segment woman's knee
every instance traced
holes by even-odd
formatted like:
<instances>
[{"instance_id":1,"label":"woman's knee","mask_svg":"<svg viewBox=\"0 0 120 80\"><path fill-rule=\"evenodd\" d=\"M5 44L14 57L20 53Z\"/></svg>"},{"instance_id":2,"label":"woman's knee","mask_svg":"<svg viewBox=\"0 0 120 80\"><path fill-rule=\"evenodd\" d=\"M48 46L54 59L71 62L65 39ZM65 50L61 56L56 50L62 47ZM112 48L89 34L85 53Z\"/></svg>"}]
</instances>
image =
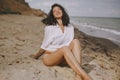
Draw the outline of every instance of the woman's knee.
<instances>
[{"instance_id":1,"label":"woman's knee","mask_svg":"<svg viewBox=\"0 0 120 80\"><path fill-rule=\"evenodd\" d=\"M73 43L76 43L80 41L77 39L73 39Z\"/></svg>"},{"instance_id":2,"label":"woman's knee","mask_svg":"<svg viewBox=\"0 0 120 80\"><path fill-rule=\"evenodd\" d=\"M78 39L73 39L72 43L74 44L72 45L79 45L80 43Z\"/></svg>"}]
</instances>

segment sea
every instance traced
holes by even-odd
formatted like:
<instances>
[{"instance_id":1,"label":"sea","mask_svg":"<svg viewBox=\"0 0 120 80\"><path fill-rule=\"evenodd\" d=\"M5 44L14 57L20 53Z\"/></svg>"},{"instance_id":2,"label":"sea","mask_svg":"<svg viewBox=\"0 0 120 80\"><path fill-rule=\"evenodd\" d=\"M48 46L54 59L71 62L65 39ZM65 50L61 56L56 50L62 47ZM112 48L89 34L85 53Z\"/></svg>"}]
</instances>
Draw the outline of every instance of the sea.
<instances>
[{"instance_id":1,"label":"sea","mask_svg":"<svg viewBox=\"0 0 120 80\"><path fill-rule=\"evenodd\" d=\"M116 18L102 17L83 17L73 16L75 17L71 16L70 19L71 19L71 23L75 25L75 26L78 30L83 32L87 34L92 36L104 38L108 39L112 41L120 46L120 18Z\"/></svg>"}]
</instances>

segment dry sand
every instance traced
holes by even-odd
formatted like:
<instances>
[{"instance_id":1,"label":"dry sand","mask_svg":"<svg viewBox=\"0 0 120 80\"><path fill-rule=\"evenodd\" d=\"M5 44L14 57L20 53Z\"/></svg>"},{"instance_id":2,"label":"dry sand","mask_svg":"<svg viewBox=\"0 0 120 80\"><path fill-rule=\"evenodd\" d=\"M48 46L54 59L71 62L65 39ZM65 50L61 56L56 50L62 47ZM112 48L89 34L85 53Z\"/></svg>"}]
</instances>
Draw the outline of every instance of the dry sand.
<instances>
[{"instance_id":1,"label":"dry sand","mask_svg":"<svg viewBox=\"0 0 120 80\"><path fill-rule=\"evenodd\" d=\"M43 39L43 33L44 26L41 22L41 17L30 16L18 15L0 15L0 80L75 80L75 76L76 76L74 72L71 68L67 67L56 66L52 67L46 67L42 62L41 58L40 58L37 60L35 60L29 57L29 55L37 52L38 51ZM114 48L113 50L114 44L111 51L111 47L107 48L107 52L109 55L109 56L105 54L105 49L101 50L100 45L98 46L92 43L92 39L91 37L91 42L86 43L87 41L85 37L84 36L80 36L78 31L76 31L76 35L80 40L80 42L84 42L80 45L82 46L83 60L83 67L89 74L95 80L120 80L120 48ZM106 41L104 40L100 40L103 41L99 43L103 43ZM94 36L93 39L95 39Z\"/></svg>"}]
</instances>

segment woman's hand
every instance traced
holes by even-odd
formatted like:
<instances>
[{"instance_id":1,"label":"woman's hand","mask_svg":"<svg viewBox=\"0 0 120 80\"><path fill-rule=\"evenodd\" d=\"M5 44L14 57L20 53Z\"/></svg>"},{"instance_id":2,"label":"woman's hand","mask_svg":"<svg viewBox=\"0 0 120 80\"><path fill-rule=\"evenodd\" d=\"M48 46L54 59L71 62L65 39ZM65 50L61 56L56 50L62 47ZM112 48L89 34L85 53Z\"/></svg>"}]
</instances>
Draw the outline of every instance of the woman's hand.
<instances>
[{"instance_id":1,"label":"woman's hand","mask_svg":"<svg viewBox=\"0 0 120 80\"><path fill-rule=\"evenodd\" d=\"M44 49L40 48L41 49L37 52L39 53L33 54L31 54L30 57L36 59L37 59L46 51Z\"/></svg>"},{"instance_id":2,"label":"woman's hand","mask_svg":"<svg viewBox=\"0 0 120 80\"><path fill-rule=\"evenodd\" d=\"M32 54L28 57L30 57L34 59L39 59L34 55L36 54Z\"/></svg>"}]
</instances>

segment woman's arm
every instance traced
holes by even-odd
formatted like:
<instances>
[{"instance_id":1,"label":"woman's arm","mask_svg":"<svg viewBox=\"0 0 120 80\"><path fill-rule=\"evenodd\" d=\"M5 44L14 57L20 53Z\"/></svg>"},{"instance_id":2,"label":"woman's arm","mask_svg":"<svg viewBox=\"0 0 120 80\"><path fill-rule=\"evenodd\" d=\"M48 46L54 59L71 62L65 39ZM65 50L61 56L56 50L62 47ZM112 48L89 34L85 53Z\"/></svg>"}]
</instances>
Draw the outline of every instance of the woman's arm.
<instances>
[{"instance_id":1,"label":"woman's arm","mask_svg":"<svg viewBox=\"0 0 120 80\"><path fill-rule=\"evenodd\" d=\"M33 59L37 59L46 51L44 49L40 48L40 50L35 54L30 55L30 57L35 58Z\"/></svg>"},{"instance_id":2,"label":"woman's arm","mask_svg":"<svg viewBox=\"0 0 120 80\"><path fill-rule=\"evenodd\" d=\"M44 30L44 38L40 48L44 49L45 50L46 50L53 40L53 37L54 33L52 32L54 32L51 26L46 26Z\"/></svg>"},{"instance_id":3,"label":"woman's arm","mask_svg":"<svg viewBox=\"0 0 120 80\"><path fill-rule=\"evenodd\" d=\"M45 51L49 45L53 40L52 36L53 34L52 35L53 31L51 30L51 26L46 26L44 30L44 38L39 51L35 54L30 55L30 57L35 58L33 59L38 59Z\"/></svg>"}]
</instances>

